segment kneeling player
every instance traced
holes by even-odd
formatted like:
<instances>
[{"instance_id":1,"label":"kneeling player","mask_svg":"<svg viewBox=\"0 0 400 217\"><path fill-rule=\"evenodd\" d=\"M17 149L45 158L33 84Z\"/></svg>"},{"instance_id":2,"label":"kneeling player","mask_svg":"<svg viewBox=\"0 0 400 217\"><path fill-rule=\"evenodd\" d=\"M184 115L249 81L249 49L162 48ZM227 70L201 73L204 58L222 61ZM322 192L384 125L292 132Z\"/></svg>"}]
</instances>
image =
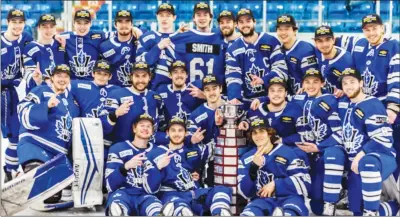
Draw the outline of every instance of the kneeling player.
<instances>
[{"instance_id":1,"label":"kneeling player","mask_svg":"<svg viewBox=\"0 0 400 217\"><path fill-rule=\"evenodd\" d=\"M148 142L154 131L154 121L152 117L145 113L138 117L137 121L133 124L133 130L135 137L133 141L126 141L117 143L112 146L109 151L106 169L106 173L105 177L106 181L106 185L109 195L106 210L106 215L115 216L128 216L132 215L147 216L155 216L159 214L162 206L160 201L153 195L146 194L142 184L143 166L142 161L146 159L146 154L154 148L153 144Z\"/></svg>"},{"instance_id":2,"label":"kneeling player","mask_svg":"<svg viewBox=\"0 0 400 217\"><path fill-rule=\"evenodd\" d=\"M307 196L311 186L311 182L309 172L309 165L307 157L305 153L297 148L293 149L283 144L273 144L277 139L275 130L263 119L257 118L252 120L251 125L251 137L256 146L251 150L242 156L239 162L238 189L239 193L245 198L251 200L240 215L245 216L263 216L267 215L280 216L286 215L297 216L307 216L309 212L305 204L304 197Z\"/></svg>"},{"instance_id":3,"label":"kneeling player","mask_svg":"<svg viewBox=\"0 0 400 217\"><path fill-rule=\"evenodd\" d=\"M168 146L159 146L148 154L148 159L145 163L145 170L143 175L145 190L149 193L156 194L157 192L164 205L162 214L169 216L183 216L201 215L209 210L211 215L230 215L229 207L231 202L232 193L232 189L222 186L218 186L211 188L198 188L196 183L199 178L196 168L199 168L199 162L201 162L201 152L197 145L193 146L184 144L186 131L186 122L181 118L175 117L170 120L168 126L167 133L170 139Z\"/></svg>"},{"instance_id":4,"label":"kneeling player","mask_svg":"<svg viewBox=\"0 0 400 217\"><path fill-rule=\"evenodd\" d=\"M348 157L346 160L346 169L349 170L348 179L348 187L349 209L356 215L361 215L363 209L363 214L369 216L387 216L394 215L398 210L398 206L391 202L380 203L382 188L382 182L386 180L393 172L397 166L395 158L395 151L393 148L393 131L388 122L388 118L386 110L383 104L375 97L366 95L362 90L363 86L362 78L360 74L357 70L349 68L344 70L341 77L341 82L344 92L349 99L343 99L339 104L339 112L343 121L343 133L342 137ZM398 191L395 186L390 191Z\"/></svg>"}]
</instances>

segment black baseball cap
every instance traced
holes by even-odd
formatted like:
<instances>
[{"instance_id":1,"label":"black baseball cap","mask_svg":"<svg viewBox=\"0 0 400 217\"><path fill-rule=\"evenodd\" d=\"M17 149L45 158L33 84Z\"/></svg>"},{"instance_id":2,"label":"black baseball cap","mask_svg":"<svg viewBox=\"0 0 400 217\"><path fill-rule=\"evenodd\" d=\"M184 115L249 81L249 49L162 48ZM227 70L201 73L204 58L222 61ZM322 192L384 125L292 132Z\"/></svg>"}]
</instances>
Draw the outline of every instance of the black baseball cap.
<instances>
[{"instance_id":1,"label":"black baseball cap","mask_svg":"<svg viewBox=\"0 0 400 217\"><path fill-rule=\"evenodd\" d=\"M307 77L316 77L320 79L322 81L324 81L324 79L321 73L318 69L314 68L309 68L305 73L302 79L303 82Z\"/></svg>"},{"instance_id":2,"label":"black baseball cap","mask_svg":"<svg viewBox=\"0 0 400 217\"><path fill-rule=\"evenodd\" d=\"M132 21L133 18L131 12L127 10L120 10L118 11L117 12L115 17L115 21L116 21L120 19L128 19Z\"/></svg>"},{"instance_id":3,"label":"black baseball cap","mask_svg":"<svg viewBox=\"0 0 400 217\"><path fill-rule=\"evenodd\" d=\"M79 9L81 10L78 10L75 12L74 21L76 20L83 19L81 20L86 20L90 22L91 22L91 15L89 11L84 9Z\"/></svg>"},{"instance_id":4,"label":"black baseball cap","mask_svg":"<svg viewBox=\"0 0 400 217\"><path fill-rule=\"evenodd\" d=\"M187 70L186 65L183 61L179 60L175 60L177 61L173 62L171 68L171 73L173 69L180 67L185 69L186 72Z\"/></svg>"},{"instance_id":5,"label":"black baseball cap","mask_svg":"<svg viewBox=\"0 0 400 217\"><path fill-rule=\"evenodd\" d=\"M283 86L287 91L288 87L285 81L280 77L273 77L269 82L267 88L268 90L269 88L269 87L275 84L278 84L282 86Z\"/></svg>"},{"instance_id":6,"label":"black baseball cap","mask_svg":"<svg viewBox=\"0 0 400 217\"><path fill-rule=\"evenodd\" d=\"M236 21L238 21L240 17L244 16L248 16L252 18L254 20L255 20L254 16L251 10L247 8L243 8L239 10L236 17Z\"/></svg>"},{"instance_id":7,"label":"black baseball cap","mask_svg":"<svg viewBox=\"0 0 400 217\"><path fill-rule=\"evenodd\" d=\"M271 127L268 122L268 121L259 117L255 117L257 118L251 120L250 125L250 132L251 132L256 129L262 128L264 129L271 128Z\"/></svg>"},{"instance_id":8,"label":"black baseball cap","mask_svg":"<svg viewBox=\"0 0 400 217\"><path fill-rule=\"evenodd\" d=\"M158 8L156 14L160 13L158 12L166 11L172 14L173 15L175 15L175 10L172 4L168 3L162 3Z\"/></svg>"},{"instance_id":9,"label":"black baseball cap","mask_svg":"<svg viewBox=\"0 0 400 217\"><path fill-rule=\"evenodd\" d=\"M19 9L12 9L8 12L7 19L9 22L12 19L23 19L21 20L26 21L26 19L24 11L23 11Z\"/></svg>"},{"instance_id":10,"label":"black baseball cap","mask_svg":"<svg viewBox=\"0 0 400 217\"><path fill-rule=\"evenodd\" d=\"M333 39L334 35L334 34L331 28L331 27L324 25L323 25L319 27L315 30L314 39L316 39L320 37L332 37Z\"/></svg>"},{"instance_id":11,"label":"black baseball cap","mask_svg":"<svg viewBox=\"0 0 400 217\"><path fill-rule=\"evenodd\" d=\"M134 63L132 71L133 71L133 73L137 71L142 70L147 72L150 73L150 67L147 63L143 62L138 62Z\"/></svg>"},{"instance_id":12,"label":"black baseball cap","mask_svg":"<svg viewBox=\"0 0 400 217\"><path fill-rule=\"evenodd\" d=\"M208 3L203 2L199 2L195 4L193 11L193 15L198 11L202 10L208 12L211 16L212 17L211 9Z\"/></svg>"},{"instance_id":13,"label":"black baseball cap","mask_svg":"<svg viewBox=\"0 0 400 217\"><path fill-rule=\"evenodd\" d=\"M155 122L152 116L151 117L148 113L144 113L142 114L138 117L136 119L134 123L136 124L143 120L147 120L151 122L153 126L155 123Z\"/></svg>"},{"instance_id":14,"label":"black baseball cap","mask_svg":"<svg viewBox=\"0 0 400 217\"><path fill-rule=\"evenodd\" d=\"M94 68L94 72L99 71L103 71L108 73L111 74L110 68L110 64L107 60L103 59L101 59L97 61Z\"/></svg>"},{"instance_id":15,"label":"black baseball cap","mask_svg":"<svg viewBox=\"0 0 400 217\"><path fill-rule=\"evenodd\" d=\"M221 85L221 84L218 80L216 76L212 74L207 74L202 80L202 88L204 91L205 86L212 84L214 84Z\"/></svg>"},{"instance_id":16,"label":"black baseball cap","mask_svg":"<svg viewBox=\"0 0 400 217\"><path fill-rule=\"evenodd\" d=\"M297 30L298 28L296 24L295 18L291 15L285 14L284 15L280 15L277 19L277 24L276 28L277 28L281 25L288 25L292 26L294 30Z\"/></svg>"},{"instance_id":17,"label":"black baseball cap","mask_svg":"<svg viewBox=\"0 0 400 217\"><path fill-rule=\"evenodd\" d=\"M379 15L375 14L371 14L364 16L362 19L362 28L363 28L368 24L376 24L383 25L382 19L381 19Z\"/></svg>"},{"instance_id":18,"label":"black baseball cap","mask_svg":"<svg viewBox=\"0 0 400 217\"><path fill-rule=\"evenodd\" d=\"M57 65L54 70L52 74L50 75L52 76L58 73L67 73L70 77L71 73L70 68L68 65L64 64L59 64L61 65Z\"/></svg>"},{"instance_id":19,"label":"black baseball cap","mask_svg":"<svg viewBox=\"0 0 400 217\"><path fill-rule=\"evenodd\" d=\"M55 17L53 15L49 14L44 14L40 16L38 22L37 21L37 26L39 26L46 23L50 23L56 25Z\"/></svg>"},{"instance_id":20,"label":"black baseball cap","mask_svg":"<svg viewBox=\"0 0 400 217\"><path fill-rule=\"evenodd\" d=\"M232 11L226 10L222 10L224 11L220 12L219 17L218 15L217 21L220 22L220 19L225 17L230 19L234 21L236 21L234 15Z\"/></svg>"},{"instance_id":21,"label":"black baseball cap","mask_svg":"<svg viewBox=\"0 0 400 217\"><path fill-rule=\"evenodd\" d=\"M174 116L169 120L167 128L168 129L173 125L175 124L180 125L186 130L186 121L182 118L178 116Z\"/></svg>"},{"instance_id":22,"label":"black baseball cap","mask_svg":"<svg viewBox=\"0 0 400 217\"><path fill-rule=\"evenodd\" d=\"M343 78L347 76L351 76L359 80L360 82L362 79L360 72L354 68L350 67L352 68L347 68L343 70L339 79L340 82L342 82Z\"/></svg>"}]
</instances>

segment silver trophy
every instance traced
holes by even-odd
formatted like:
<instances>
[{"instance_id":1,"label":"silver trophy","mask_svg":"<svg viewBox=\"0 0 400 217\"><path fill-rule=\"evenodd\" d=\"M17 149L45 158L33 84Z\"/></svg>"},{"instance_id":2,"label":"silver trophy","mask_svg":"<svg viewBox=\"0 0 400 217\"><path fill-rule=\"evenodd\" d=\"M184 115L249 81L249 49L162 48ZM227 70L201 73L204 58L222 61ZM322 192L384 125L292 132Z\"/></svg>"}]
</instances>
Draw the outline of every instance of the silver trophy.
<instances>
[{"instance_id":1,"label":"silver trophy","mask_svg":"<svg viewBox=\"0 0 400 217\"><path fill-rule=\"evenodd\" d=\"M230 104L226 103L222 108L222 112L223 116L226 121L226 123L223 127L226 129L236 129L237 127L236 120L241 116L243 112L239 109L240 104Z\"/></svg>"}]
</instances>

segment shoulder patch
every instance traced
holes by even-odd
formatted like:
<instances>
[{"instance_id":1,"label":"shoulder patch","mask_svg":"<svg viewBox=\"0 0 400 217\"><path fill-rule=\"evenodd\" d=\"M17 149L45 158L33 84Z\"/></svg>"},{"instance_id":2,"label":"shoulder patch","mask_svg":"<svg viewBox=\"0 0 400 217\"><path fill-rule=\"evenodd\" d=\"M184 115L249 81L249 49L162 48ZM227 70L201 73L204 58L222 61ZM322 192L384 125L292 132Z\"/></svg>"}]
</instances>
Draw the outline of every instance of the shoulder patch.
<instances>
[{"instance_id":1,"label":"shoulder patch","mask_svg":"<svg viewBox=\"0 0 400 217\"><path fill-rule=\"evenodd\" d=\"M77 87L80 88L91 90L91 85L90 84L78 83Z\"/></svg>"},{"instance_id":2,"label":"shoulder patch","mask_svg":"<svg viewBox=\"0 0 400 217\"><path fill-rule=\"evenodd\" d=\"M254 155L250 156L244 159L244 164L246 164L246 165L251 162L253 161L254 156L252 156Z\"/></svg>"},{"instance_id":3,"label":"shoulder patch","mask_svg":"<svg viewBox=\"0 0 400 217\"><path fill-rule=\"evenodd\" d=\"M105 106L110 106L108 107L112 106L113 102L113 99L107 98L105 102Z\"/></svg>"},{"instance_id":4,"label":"shoulder patch","mask_svg":"<svg viewBox=\"0 0 400 217\"><path fill-rule=\"evenodd\" d=\"M260 44L259 48L261 52L262 51L271 51L271 46L267 44Z\"/></svg>"},{"instance_id":5,"label":"shoulder patch","mask_svg":"<svg viewBox=\"0 0 400 217\"><path fill-rule=\"evenodd\" d=\"M245 53L245 48L241 48L237 49L232 52L233 56L236 56L240 54Z\"/></svg>"},{"instance_id":6,"label":"shoulder patch","mask_svg":"<svg viewBox=\"0 0 400 217\"><path fill-rule=\"evenodd\" d=\"M275 159L275 162L285 165L286 165L287 161L287 159L281 156L277 156Z\"/></svg>"},{"instance_id":7,"label":"shoulder patch","mask_svg":"<svg viewBox=\"0 0 400 217\"><path fill-rule=\"evenodd\" d=\"M327 112L331 109L329 105L325 102L323 101L322 100L319 104L320 107Z\"/></svg>"},{"instance_id":8,"label":"shoulder patch","mask_svg":"<svg viewBox=\"0 0 400 217\"><path fill-rule=\"evenodd\" d=\"M381 115L376 115L375 120L376 124L382 124L388 122L388 120L387 116Z\"/></svg>"},{"instance_id":9,"label":"shoulder patch","mask_svg":"<svg viewBox=\"0 0 400 217\"><path fill-rule=\"evenodd\" d=\"M154 93L153 98L157 100L161 100L161 96L157 94L155 94Z\"/></svg>"},{"instance_id":10,"label":"shoulder patch","mask_svg":"<svg viewBox=\"0 0 400 217\"><path fill-rule=\"evenodd\" d=\"M363 52L364 48L365 47L359 46L355 46L354 48L354 52Z\"/></svg>"},{"instance_id":11,"label":"shoulder patch","mask_svg":"<svg viewBox=\"0 0 400 217\"><path fill-rule=\"evenodd\" d=\"M39 51L39 47L36 46L34 47L33 48L29 50L27 54L30 56L31 56L37 52Z\"/></svg>"},{"instance_id":12,"label":"shoulder patch","mask_svg":"<svg viewBox=\"0 0 400 217\"><path fill-rule=\"evenodd\" d=\"M295 95L294 98L296 100L304 100L305 99L305 95Z\"/></svg>"},{"instance_id":13,"label":"shoulder patch","mask_svg":"<svg viewBox=\"0 0 400 217\"><path fill-rule=\"evenodd\" d=\"M203 120L207 119L208 118L208 114L206 112L204 113L199 116L195 118L195 121L198 123L202 121Z\"/></svg>"},{"instance_id":14,"label":"shoulder patch","mask_svg":"<svg viewBox=\"0 0 400 217\"><path fill-rule=\"evenodd\" d=\"M350 103L344 102L339 102L338 107L341 108L348 108L349 104Z\"/></svg>"},{"instance_id":15,"label":"shoulder patch","mask_svg":"<svg viewBox=\"0 0 400 217\"><path fill-rule=\"evenodd\" d=\"M143 41L145 44L148 40L152 39L155 39L155 35L154 34L150 34L150 35L143 37Z\"/></svg>"},{"instance_id":16,"label":"shoulder patch","mask_svg":"<svg viewBox=\"0 0 400 217\"><path fill-rule=\"evenodd\" d=\"M167 98L168 94L164 92L165 93L159 93L159 94L163 99Z\"/></svg>"},{"instance_id":17,"label":"shoulder patch","mask_svg":"<svg viewBox=\"0 0 400 217\"><path fill-rule=\"evenodd\" d=\"M291 123L293 121L292 117L287 116L283 116L282 118L281 116L281 121L287 123Z\"/></svg>"},{"instance_id":18,"label":"shoulder patch","mask_svg":"<svg viewBox=\"0 0 400 217\"><path fill-rule=\"evenodd\" d=\"M54 94L55 93L47 92L43 92L43 96L46 97L52 97Z\"/></svg>"},{"instance_id":19,"label":"shoulder patch","mask_svg":"<svg viewBox=\"0 0 400 217\"><path fill-rule=\"evenodd\" d=\"M65 52L65 48L61 46L59 46L58 49L58 51L63 52Z\"/></svg>"},{"instance_id":20,"label":"shoulder patch","mask_svg":"<svg viewBox=\"0 0 400 217\"><path fill-rule=\"evenodd\" d=\"M128 97L124 97L120 98L121 104L125 103L126 102L130 102L128 101L134 102L133 97L134 96L126 96Z\"/></svg>"},{"instance_id":21,"label":"shoulder patch","mask_svg":"<svg viewBox=\"0 0 400 217\"><path fill-rule=\"evenodd\" d=\"M104 52L103 55L106 59L107 58L115 54L116 53L114 49L111 49L111 50Z\"/></svg>"},{"instance_id":22,"label":"shoulder patch","mask_svg":"<svg viewBox=\"0 0 400 217\"><path fill-rule=\"evenodd\" d=\"M1 51L1 55L8 53L7 52L7 48L2 48Z\"/></svg>"},{"instance_id":23,"label":"shoulder patch","mask_svg":"<svg viewBox=\"0 0 400 217\"><path fill-rule=\"evenodd\" d=\"M187 159L188 158L194 157L199 155L198 154L197 151L190 151L192 152L188 152L186 155Z\"/></svg>"},{"instance_id":24,"label":"shoulder patch","mask_svg":"<svg viewBox=\"0 0 400 217\"><path fill-rule=\"evenodd\" d=\"M378 56L385 57L387 56L388 52L387 50L380 50L378 54Z\"/></svg>"},{"instance_id":25,"label":"shoulder patch","mask_svg":"<svg viewBox=\"0 0 400 217\"><path fill-rule=\"evenodd\" d=\"M91 37L91 39L101 39L102 38L101 34L95 33L97 34L92 34Z\"/></svg>"},{"instance_id":26,"label":"shoulder patch","mask_svg":"<svg viewBox=\"0 0 400 217\"><path fill-rule=\"evenodd\" d=\"M296 64L297 64L298 60L294 57L290 57L290 62Z\"/></svg>"},{"instance_id":27,"label":"shoulder patch","mask_svg":"<svg viewBox=\"0 0 400 217\"><path fill-rule=\"evenodd\" d=\"M342 73L338 70L337 69L333 69L333 71L332 71L334 75L337 75L335 76L340 77Z\"/></svg>"},{"instance_id":28,"label":"shoulder patch","mask_svg":"<svg viewBox=\"0 0 400 217\"><path fill-rule=\"evenodd\" d=\"M365 118L364 117L364 114L358 107L355 111L356 116L357 116L361 119Z\"/></svg>"},{"instance_id":29,"label":"shoulder patch","mask_svg":"<svg viewBox=\"0 0 400 217\"><path fill-rule=\"evenodd\" d=\"M121 158L122 158L126 156L133 155L133 150L127 150L119 152L120 159Z\"/></svg>"},{"instance_id":30,"label":"shoulder patch","mask_svg":"<svg viewBox=\"0 0 400 217\"><path fill-rule=\"evenodd\" d=\"M315 56L312 56L307 58L307 62L309 65L312 64L316 64L317 62L317 60Z\"/></svg>"}]
</instances>

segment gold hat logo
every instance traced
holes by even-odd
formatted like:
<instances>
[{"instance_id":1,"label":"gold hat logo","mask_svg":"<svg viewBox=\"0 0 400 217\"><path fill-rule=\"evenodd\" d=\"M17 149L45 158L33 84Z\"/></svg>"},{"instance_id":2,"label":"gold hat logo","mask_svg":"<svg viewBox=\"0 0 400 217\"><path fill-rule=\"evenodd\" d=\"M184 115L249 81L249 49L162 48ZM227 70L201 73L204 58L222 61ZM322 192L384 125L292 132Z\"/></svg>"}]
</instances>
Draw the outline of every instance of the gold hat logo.
<instances>
[{"instance_id":1,"label":"gold hat logo","mask_svg":"<svg viewBox=\"0 0 400 217\"><path fill-rule=\"evenodd\" d=\"M16 10L12 12L12 15L17 16L23 16L24 15L23 11L19 10Z\"/></svg>"},{"instance_id":2,"label":"gold hat logo","mask_svg":"<svg viewBox=\"0 0 400 217\"><path fill-rule=\"evenodd\" d=\"M175 67L185 67L185 63L181 61L177 61L175 62L174 62L172 66Z\"/></svg>"},{"instance_id":3,"label":"gold hat logo","mask_svg":"<svg viewBox=\"0 0 400 217\"><path fill-rule=\"evenodd\" d=\"M152 119L152 118L149 114L145 113L139 116L141 117L138 118L143 119Z\"/></svg>"},{"instance_id":4,"label":"gold hat logo","mask_svg":"<svg viewBox=\"0 0 400 217\"><path fill-rule=\"evenodd\" d=\"M284 82L282 78L278 77L275 77L271 79L270 82L281 83L283 83Z\"/></svg>"},{"instance_id":5,"label":"gold hat logo","mask_svg":"<svg viewBox=\"0 0 400 217\"><path fill-rule=\"evenodd\" d=\"M172 9L171 5L167 4L168 3L164 3L160 5L159 8L162 9Z\"/></svg>"},{"instance_id":6,"label":"gold hat logo","mask_svg":"<svg viewBox=\"0 0 400 217\"><path fill-rule=\"evenodd\" d=\"M51 14L47 14L43 16L42 15L42 20L45 21L51 21L55 20L54 16L50 15Z\"/></svg>"},{"instance_id":7,"label":"gold hat logo","mask_svg":"<svg viewBox=\"0 0 400 217\"><path fill-rule=\"evenodd\" d=\"M291 21L290 17L285 16L281 16L278 20L278 22L283 22L281 23L290 22Z\"/></svg>"},{"instance_id":8,"label":"gold hat logo","mask_svg":"<svg viewBox=\"0 0 400 217\"><path fill-rule=\"evenodd\" d=\"M81 11L77 13L77 16L80 17L88 17L91 15L86 11Z\"/></svg>"},{"instance_id":9,"label":"gold hat logo","mask_svg":"<svg viewBox=\"0 0 400 217\"><path fill-rule=\"evenodd\" d=\"M204 9L209 7L208 4L201 2L202 3L198 3L196 6L196 8L199 8Z\"/></svg>"},{"instance_id":10,"label":"gold hat logo","mask_svg":"<svg viewBox=\"0 0 400 217\"><path fill-rule=\"evenodd\" d=\"M216 78L213 76L207 75L209 76L206 76L203 80L203 82L210 83L208 82L216 81Z\"/></svg>"},{"instance_id":11,"label":"gold hat logo","mask_svg":"<svg viewBox=\"0 0 400 217\"><path fill-rule=\"evenodd\" d=\"M100 68L104 69L108 69L111 67L105 62L100 62L97 66Z\"/></svg>"},{"instance_id":12,"label":"gold hat logo","mask_svg":"<svg viewBox=\"0 0 400 217\"><path fill-rule=\"evenodd\" d=\"M220 16L231 16L232 14L230 11L224 10L220 13L219 17Z\"/></svg>"},{"instance_id":13,"label":"gold hat logo","mask_svg":"<svg viewBox=\"0 0 400 217\"><path fill-rule=\"evenodd\" d=\"M373 21L376 21L377 19L377 17L372 15L368 15L370 16L365 17L363 21L365 23L369 23Z\"/></svg>"},{"instance_id":14,"label":"gold hat logo","mask_svg":"<svg viewBox=\"0 0 400 217\"><path fill-rule=\"evenodd\" d=\"M147 64L143 63L137 63L136 65L135 63L135 68L147 68Z\"/></svg>"},{"instance_id":15,"label":"gold hat logo","mask_svg":"<svg viewBox=\"0 0 400 217\"><path fill-rule=\"evenodd\" d=\"M256 119L252 121L251 124L252 127L259 126L264 124L264 120L262 119Z\"/></svg>"},{"instance_id":16,"label":"gold hat logo","mask_svg":"<svg viewBox=\"0 0 400 217\"><path fill-rule=\"evenodd\" d=\"M354 74L357 72L355 70L350 68L346 68L342 73L342 75L347 75Z\"/></svg>"},{"instance_id":17,"label":"gold hat logo","mask_svg":"<svg viewBox=\"0 0 400 217\"><path fill-rule=\"evenodd\" d=\"M241 9L238 13L238 15L241 15L250 14L250 10L246 9Z\"/></svg>"},{"instance_id":18,"label":"gold hat logo","mask_svg":"<svg viewBox=\"0 0 400 217\"><path fill-rule=\"evenodd\" d=\"M118 16L121 16L126 17L131 15L129 11L125 10L121 10L123 11L118 12Z\"/></svg>"},{"instance_id":19,"label":"gold hat logo","mask_svg":"<svg viewBox=\"0 0 400 217\"><path fill-rule=\"evenodd\" d=\"M307 70L306 73L308 75L316 75L320 74L319 71L314 68L311 68Z\"/></svg>"},{"instance_id":20,"label":"gold hat logo","mask_svg":"<svg viewBox=\"0 0 400 217\"><path fill-rule=\"evenodd\" d=\"M57 67L58 70L70 71L70 69L66 64L62 64L58 66Z\"/></svg>"},{"instance_id":21,"label":"gold hat logo","mask_svg":"<svg viewBox=\"0 0 400 217\"><path fill-rule=\"evenodd\" d=\"M170 122L173 123L184 123L184 120L181 118L177 116L174 116L171 120Z\"/></svg>"},{"instance_id":22,"label":"gold hat logo","mask_svg":"<svg viewBox=\"0 0 400 217\"><path fill-rule=\"evenodd\" d=\"M321 27L317 30L317 34L326 34L330 33L330 29L325 27Z\"/></svg>"}]
</instances>

